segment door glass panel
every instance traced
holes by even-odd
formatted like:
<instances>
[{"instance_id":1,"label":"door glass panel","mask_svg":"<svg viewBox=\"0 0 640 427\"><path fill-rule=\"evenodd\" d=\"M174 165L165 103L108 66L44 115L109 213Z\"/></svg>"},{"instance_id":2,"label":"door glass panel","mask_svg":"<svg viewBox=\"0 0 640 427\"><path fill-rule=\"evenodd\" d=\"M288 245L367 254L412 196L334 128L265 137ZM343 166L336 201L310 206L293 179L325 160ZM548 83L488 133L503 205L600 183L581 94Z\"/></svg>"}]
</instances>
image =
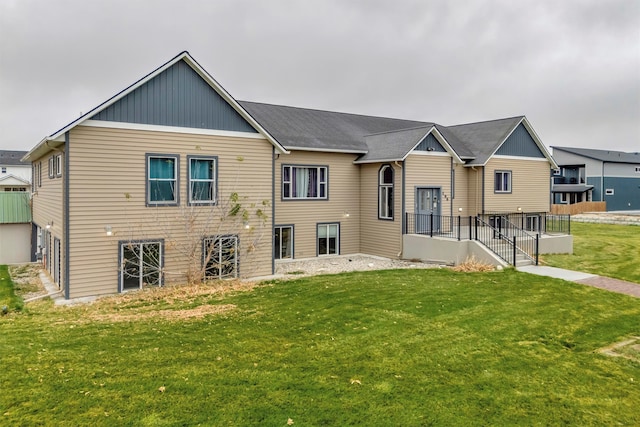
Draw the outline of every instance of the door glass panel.
<instances>
[{"instance_id":1,"label":"door glass panel","mask_svg":"<svg viewBox=\"0 0 640 427\"><path fill-rule=\"evenodd\" d=\"M123 244L122 275L122 283L123 289L133 289L141 287L140 274L140 264L139 259L140 249L140 245L136 244Z\"/></svg>"}]
</instances>

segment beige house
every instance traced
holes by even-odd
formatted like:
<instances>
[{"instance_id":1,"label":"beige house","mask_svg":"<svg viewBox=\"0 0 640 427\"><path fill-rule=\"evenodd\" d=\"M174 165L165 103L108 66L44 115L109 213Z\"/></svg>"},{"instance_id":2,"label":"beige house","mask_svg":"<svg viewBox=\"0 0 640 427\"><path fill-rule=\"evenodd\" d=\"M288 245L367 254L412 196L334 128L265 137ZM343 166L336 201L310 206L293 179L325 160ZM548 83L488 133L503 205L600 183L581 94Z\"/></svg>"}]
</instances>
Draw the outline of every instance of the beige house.
<instances>
[{"instance_id":1,"label":"beige house","mask_svg":"<svg viewBox=\"0 0 640 427\"><path fill-rule=\"evenodd\" d=\"M198 278L254 277L274 274L276 261L285 259L363 253L403 259L406 235L440 233L451 228L452 218L476 218L488 227L506 224L507 216L495 217L496 213L542 214L549 211L549 174L555 163L524 116L448 127L432 123L376 117L236 101L185 51L102 104L37 144L24 158L32 163L34 179L33 220L38 236L36 251L41 253L44 265L68 298L106 294ZM522 227L537 232L541 223L523 219Z\"/></svg>"}]
</instances>

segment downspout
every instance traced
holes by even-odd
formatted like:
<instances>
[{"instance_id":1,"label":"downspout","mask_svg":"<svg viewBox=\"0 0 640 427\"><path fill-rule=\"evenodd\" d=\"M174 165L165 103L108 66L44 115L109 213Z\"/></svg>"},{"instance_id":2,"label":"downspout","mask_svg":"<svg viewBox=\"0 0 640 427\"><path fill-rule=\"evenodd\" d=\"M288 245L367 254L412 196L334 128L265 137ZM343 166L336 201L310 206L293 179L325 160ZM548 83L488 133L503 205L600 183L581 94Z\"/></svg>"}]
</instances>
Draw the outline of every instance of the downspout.
<instances>
[{"instance_id":1,"label":"downspout","mask_svg":"<svg viewBox=\"0 0 640 427\"><path fill-rule=\"evenodd\" d=\"M64 181L63 186L63 217L64 228L63 232L64 244L64 289L65 299L70 299L70 281L69 277L70 267L70 242L69 238L70 234L69 225L70 227L69 213L70 209L69 204L69 171L70 135L68 131L65 134L65 142L66 152L64 156L64 168L63 177ZM48 140L46 144L48 145Z\"/></svg>"},{"instance_id":2,"label":"downspout","mask_svg":"<svg viewBox=\"0 0 640 427\"><path fill-rule=\"evenodd\" d=\"M450 217L453 217L454 191L454 174L455 172L453 162L453 157L451 157L450 160L450 166L451 170L450 175Z\"/></svg>"},{"instance_id":3,"label":"downspout","mask_svg":"<svg viewBox=\"0 0 640 427\"><path fill-rule=\"evenodd\" d=\"M399 164L397 160L393 163L397 166L396 167L400 168L402 172L401 177L402 175L401 196L401 245L404 238L404 234L406 225L406 208L405 203L406 203L405 180L405 174L404 161L402 161L402 165ZM401 248L401 251L397 254L398 258L401 258L403 252Z\"/></svg>"},{"instance_id":4,"label":"downspout","mask_svg":"<svg viewBox=\"0 0 640 427\"><path fill-rule=\"evenodd\" d=\"M485 168L483 165L482 170L482 213L484 216L485 212Z\"/></svg>"},{"instance_id":5,"label":"downspout","mask_svg":"<svg viewBox=\"0 0 640 427\"><path fill-rule=\"evenodd\" d=\"M603 160L601 170L601 200L599 201L604 202L604 197L605 192L604 183L605 163Z\"/></svg>"},{"instance_id":6,"label":"downspout","mask_svg":"<svg viewBox=\"0 0 640 427\"><path fill-rule=\"evenodd\" d=\"M272 184L271 193L272 209L271 232L272 255L271 259L272 275L275 274L275 242L274 238L275 222L275 216L276 212L275 205L276 202L275 197L275 174L276 156L278 155L276 152L275 145L272 148ZM291 255L294 256L294 254Z\"/></svg>"}]
</instances>

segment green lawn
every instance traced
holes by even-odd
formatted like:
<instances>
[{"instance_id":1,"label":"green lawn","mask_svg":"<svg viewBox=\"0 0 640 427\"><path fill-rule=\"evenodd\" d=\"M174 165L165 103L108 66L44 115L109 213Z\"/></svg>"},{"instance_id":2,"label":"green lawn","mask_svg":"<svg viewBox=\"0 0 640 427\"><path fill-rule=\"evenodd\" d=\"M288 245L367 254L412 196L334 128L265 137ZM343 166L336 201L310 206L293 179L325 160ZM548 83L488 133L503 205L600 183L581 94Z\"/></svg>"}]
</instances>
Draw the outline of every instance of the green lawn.
<instances>
[{"instance_id":1,"label":"green lawn","mask_svg":"<svg viewBox=\"0 0 640 427\"><path fill-rule=\"evenodd\" d=\"M434 425L640 425L640 357L632 351L629 358L604 356L594 350L640 334L640 300L572 283L508 270L491 273L456 273L446 269L353 273L278 282L236 292L213 292L206 287L157 290L106 299L94 304L75 307L53 307L50 302L35 302L0 319L0 425L163 425L286 426L289 419L296 426L349 425L411 426Z\"/></svg>"},{"instance_id":2,"label":"green lawn","mask_svg":"<svg viewBox=\"0 0 640 427\"><path fill-rule=\"evenodd\" d=\"M640 227L629 225L618 225L571 222L571 232L574 237L574 255L544 255L543 260L546 265L611 277L640 284Z\"/></svg>"},{"instance_id":3,"label":"green lawn","mask_svg":"<svg viewBox=\"0 0 640 427\"><path fill-rule=\"evenodd\" d=\"M7 265L0 265L0 317L5 312L22 309L23 304L22 299L18 297L15 293L14 285L11 279Z\"/></svg>"}]
</instances>

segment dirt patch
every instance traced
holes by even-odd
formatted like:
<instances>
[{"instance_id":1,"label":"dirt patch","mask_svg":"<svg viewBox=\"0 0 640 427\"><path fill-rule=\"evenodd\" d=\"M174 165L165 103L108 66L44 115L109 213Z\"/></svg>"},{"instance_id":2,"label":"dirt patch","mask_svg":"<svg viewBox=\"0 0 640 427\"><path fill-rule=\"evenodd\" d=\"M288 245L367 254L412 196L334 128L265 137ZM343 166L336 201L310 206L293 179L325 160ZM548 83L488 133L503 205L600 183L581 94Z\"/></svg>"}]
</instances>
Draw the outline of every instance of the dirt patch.
<instances>
[{"instance_id":1,"label":"dirt patch","mask_svg":"<svg viewBox=\"0 0 640 427\"><path fill-rule=\"evenodd\" d=\"M640 363L640 337L633 337L627 340L612 344L608 346L598 349L597 352L608 356L615 357L621 357L638 362Z\"/></svg>"},{"instance_id":2,"label":"dirt patch","mask_svg":"<svg viewBox=\"0 0 640 427\"><path fill-rule=\"evenodd\" d=\"M25 300L35 297L48 294L38 275L42 269L40 264L22 264L24 265L12 266L9 267L9 273L14 284L14 289L17 295Z\"/></svg>"},{"instance_id":3,"label":"dirt patch","mask_svg":"<svg viewBox=\"0 0 640 427\"><path fill-rule=\"evenodd\" d=\"M67 310L75 312L77 316L75 323L82 324L95 321L108 322L125 322L149 319L155 319L167 321L178 321L192 319L199 319L208 315L218 315L230 312L237 308L232 304L225 304L221 302L228 293L247 292L258 286L266 286L251 282L231 281L218 281L203 284L167 286L159 288L149 288L101 298L86 304L56 307L60 310Z\"/></svg>"},{"instance_id":4,"label":"dirt patch","mask_svg":"<svg viewBox=\"0 0 640 427\"><path fill-rule=\"evenodd\" d=\"M151 311L136 313L124 313L96 314L91 315L87 320L103 321L108 322L124 322L137 321L147 319L157 318L163 320L174 321L178 321L190 319L200 319L208 315L219 315L236 309L235 304L226 304L222 305L204 305L190 309L176 310L168 310Z\"/></svg>"}]
</instances>

